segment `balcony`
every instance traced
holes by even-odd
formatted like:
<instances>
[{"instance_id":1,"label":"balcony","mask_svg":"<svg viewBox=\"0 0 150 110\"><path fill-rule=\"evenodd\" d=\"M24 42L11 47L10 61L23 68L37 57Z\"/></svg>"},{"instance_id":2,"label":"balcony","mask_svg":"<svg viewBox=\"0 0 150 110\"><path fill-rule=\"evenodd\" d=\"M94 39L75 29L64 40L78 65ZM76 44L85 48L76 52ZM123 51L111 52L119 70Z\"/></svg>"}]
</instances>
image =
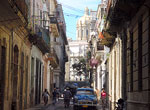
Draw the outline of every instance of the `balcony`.
<instances>
[{"instance_id":1,"label":"balcony","mask_svg":"<svg viewBox=\"0 0 150 110\"><path fill-rule=\"evenodd\" d=\"M27 21L28 13L28 7L26 2L24 1L26 0L8 0L9 2L9 3L13 9L14 11L19 17L24 24L28 24L27 23L28 19Z\"/></svg>"},{"instance_id":2,"label":"balcony","mask_svg":"<svg viewBox=\"0 0 150 110\"><path fill-rule=\"evenodd\" d=\"M68 41L66 35L66 30L64 24L60 23L59 24L60 30L62 34L62 37L66 45L68 45Z\"/></svg>"},{"instance_id":3,"label":"balcony","mask_svg":"<svg viewBox=\"0 0 150 110\"><path fill-rule=\"evenodd\" d=\"M103 31L104 39L101 40L101 44L105 45L109 47L113 44L113 42L115 39L116 33L110 33L106 31Z\"/></svg>"},{"instance_id":4,"label":"balcony","mask_svg":"<svg viewBox=\"0 0 150 110\"><path fill-rule=\"evenodd\" d=\"M132 20L131 19L135 14L139 8L144 2L144 0L110 0L108 1L107 10L107 22L109 31L113 31L112 32L119 30L119 26L122 26L122 24L126 21ZM118 25L119 23L120 25Z\"/></svg>"},{"instance_id":5,"label":"balcony","mask_svg":"<svg viewBox=\"0 0 150 110\"><path fill-rule=\"evenodd\" d=\"M103 51L104 49L104 45L100 44L100 41L98 41L97 44L97 51Z\"/></svg>"},{"instance_id":6,"label":"balcony","mask_svg":"<svg viewBox=\"0 0 150 110\"><path fill-rule=\"evenodd\" d=\"M48 54L48 59L46 60L49 60L51 65L52 65L53 68L57 68L59 64L59 60L55 51L54 48L51 48L51 51L49 55Z\"/></svg>"},{"instance_id":7,"label":"balcony","mask_svg":"<svg viewBox=\"0 0 150 110\"><path fill-rule=\"evenodd\" d=\"M32 41L34 45L35 45L40 49L43 54L48 53L49 53L50 49L50 40L49 31L46 29L41 28L37 26L35 26L35 33L32 38L31 36L32 39L29 40Z\"/></svg>"},{"instance_id":8,"label":"balcony","mask_svg":"<svg viewBox=\"0 0 150 110\"><path fill-rule=\"evenodd\" d=\"M55 17L50 17L50 29L54 36L55 37L59 37L59 26L57 20L57 18Z\"/></svg>"}]
</instances>

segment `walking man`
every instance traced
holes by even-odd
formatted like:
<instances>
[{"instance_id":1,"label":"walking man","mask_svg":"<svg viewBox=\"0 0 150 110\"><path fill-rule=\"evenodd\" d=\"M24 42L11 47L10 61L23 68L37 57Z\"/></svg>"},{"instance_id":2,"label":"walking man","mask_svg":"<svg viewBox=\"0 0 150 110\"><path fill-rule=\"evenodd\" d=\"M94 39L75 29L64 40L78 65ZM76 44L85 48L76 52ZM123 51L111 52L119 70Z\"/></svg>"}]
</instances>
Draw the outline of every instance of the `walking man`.
<instances>
[{"instance_id":1,"label":"walking man","mask_svg":"<svg viewBox=\"0 0 150 110\"><path fill-rule=\"evenodd\" d=\"M47 89L45 89L42 95L42 96L44 100L44 104L45 106L48 102L48 96L50 96L49 91L48 93Z\"/></svg>"}]
</instances>

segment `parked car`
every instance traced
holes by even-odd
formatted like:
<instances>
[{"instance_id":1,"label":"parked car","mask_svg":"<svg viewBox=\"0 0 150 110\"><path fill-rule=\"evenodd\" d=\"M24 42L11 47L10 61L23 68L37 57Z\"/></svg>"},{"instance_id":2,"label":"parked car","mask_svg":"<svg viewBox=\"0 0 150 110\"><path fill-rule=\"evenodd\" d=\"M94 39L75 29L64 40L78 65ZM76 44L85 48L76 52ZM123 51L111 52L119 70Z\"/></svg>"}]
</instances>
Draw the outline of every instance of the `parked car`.
<instances>
[{"instance_id":1,"label":"parked car","mask_svg":"<svg viewBox=\"0 0 150 110\"><path fill-rule=\"evenodd\" d=\"M93 89L91 88L78 88L75 95L74 94L74 99L73 103L74 101L73 108L75 110L80 110L81 109L82 110L84 108L91 110L97 110L97 106L98 102L97 97Z\"/></svg>"}]
</instances>

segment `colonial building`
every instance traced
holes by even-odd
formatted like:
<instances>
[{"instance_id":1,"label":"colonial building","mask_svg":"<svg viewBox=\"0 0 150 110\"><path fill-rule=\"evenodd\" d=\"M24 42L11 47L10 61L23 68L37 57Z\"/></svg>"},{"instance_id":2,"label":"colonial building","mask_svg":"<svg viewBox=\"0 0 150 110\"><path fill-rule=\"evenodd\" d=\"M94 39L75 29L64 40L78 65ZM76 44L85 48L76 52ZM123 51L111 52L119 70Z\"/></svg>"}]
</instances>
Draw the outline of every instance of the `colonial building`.
<instances>
[{"instance_id":1,"label":"colonial building","mask_svg":"<svg viewBox=\"0 0 150 110\"><path fill-rule=\"evenodd\" d=\"M69 57L69 63L68 67L69 69L69 75L66 75L69 77L66 79L69 79L69 81L84 81L85 77L86 76L80 75L82 76L77 76L76 74L76 70L75 72L72 66L74 64L80 61L78 60L81 58L85 58L86 54L86 50L88 46L88 43L85 41L77 41L69 40L68 43L69 51L68 49L69 53L68 55Z\"/></svg>"},{"instance_id":2,"label":"colonial building","mask_svg":"<svg viewBox=\"0 0 150 110\"><path fill-rule=\"evenodd\" d=\"M56 44L53 41L56 39L52 39L60 35L60 41L61 45L58 50L61 54L63 63L60 64L63 65L68 56L65 53L65 45L67 44L67 40L65 38L65 29L60 27L65 25L65 21L63 25L58 25L56 13L57 5L58 5L56 0L49 0L45 1L37 0L22 0L24 1L16 0L1 0L0 3L0 98L0 110L23 110L31 106L35 106L36 104L40 104L42 99L42 93L44 89L48 89L48 91L52 92L55 83L54 76L54 69L59 66L59 61L55 49L54 49ZM64 20L62 17L58 19ZM63 14L61 11L61 17ZM64 66L61 68L66 68ZM63 74L65 73L63 69Z\"/></svg>"},{"instance_id":3,"label":"colonial building","mask_svg":"<svg viewBox=\"0 0 150 110\"><path fill-rule=\"evenodd\" d=\"M27 108L28 104L27 103L29 100L29 92L25 92L30 90L29 89L29 84L28 82L29 78L29 74L31 51L31 43L28 39L29 37L29 33L27 29L26 30L28 9L26 2L22 0L20 5L20 1L15 1L17 2L5 0L1 0L0 3L1 4L0 9L0 22L1 20L0 27L0 98L1 96L0 103L0 109L3 110L22 110L23 108Z\"/></svg>"},{"instance_id":4,"label":"colonial building","mask_svg":"<svg viewBox=\"0 0 150 110\"><path fill-rule=\"evenodd\" d=\"M57 19L59 27L59 37L54 39L54 43L55 45L54 47L56 51L59 61L59 65L58 68L57 68L53 71L55 72L54 75L55 85L56 83L55 87L59 87L61 89L63 88L65 84L64 85L65 79L65 62L69 61L68 60L68 56L66 52L66 45L68 45L68 42L66 36L66 26L64 17L63 13L62 6L61 4L57 4Z\"/></svg>"},{"instance_id":5,"label":"colonial building","mask_svg":"<svg viewBox=\"0 0 150 110\"><path fill-rule=\"evenodd\" d=\"M107 19L104 30L104 38L101 42L106 45L108 45L108 43L111 49L109 59L108 58L109 64L109 94L112 94L112 98L109 99L111 107L109 108L114 109L114 107L113 103L119 99L119 98L123 98L126 102L126 104L125 108L128 110L132 110L134 109L139 110L143 109L148 110L150 109L150 97L149 84L150 86L149 77L149 58L150 60L149 55L150 54L148 46L149 46L149 21L150 23L149 16L150 2L147 0L125 1L117 0L110 0L108 1L107 12ZM113 42L109 42L111 38Z\"/></svg>"},{"instance_id":6,"label":"colonial building","mask_svg":"<svg viewBox=\"0 0 150 110\"><path fill-rule=\"evenodd\" d=\"M88 40L90 36L90 30L91 32L90 28L91 16L89 14L89 10L86 6L84 16L81 17L77 22L77 28L76 26L77 29L76 30L77 40L81 40L88 41Z\"/></svg>"},{"instance_id":7,"label":"colonial building","mask_svg":"<svg viewBox=\"0 0 150 110\"><path fill-rule=\"evenodd\" d=\"M87 60L87 56L88 44L89 46L88 42L90 41L91 33L92 32L95 30L96 16L96 11L89 10L86 6L85 11L85 12L83 16L77 21L76 32L77 40L74 41L70 39L68 42L69 42L68 49L67 49L69 52L69 62L67 64L69 69L66 79L70 81L83 81L85 80L85 76L84 75L80 76L80 77L76 75L76 73L73 68L72 65L75 63L79 62L79 59L84 58L86 59L84 60Z\"/></svg>"}]
</instances>

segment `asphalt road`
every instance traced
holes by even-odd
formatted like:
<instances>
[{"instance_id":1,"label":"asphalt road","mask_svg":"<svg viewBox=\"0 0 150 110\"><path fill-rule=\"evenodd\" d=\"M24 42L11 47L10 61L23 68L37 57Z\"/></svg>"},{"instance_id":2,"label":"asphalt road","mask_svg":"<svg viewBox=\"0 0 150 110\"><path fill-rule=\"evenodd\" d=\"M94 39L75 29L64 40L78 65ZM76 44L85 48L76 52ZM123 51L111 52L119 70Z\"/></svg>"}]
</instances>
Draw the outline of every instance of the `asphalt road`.
<instances>
[{"instance_id":1,"label":"asphalt road","mask_svg":"<svg viewBox=\"0 0 150 110\"><path fill-rule=\"evenodd\" d=\"M44 110L73 110L73 105L71 104L69 108L65 108L63 102L62 98L61 100L58 101L55 105L51 105L46 109ZM102 110L100 104L98 107L98 110ZM84 110L88 110L86 109L84 109ZM109 109L104 109L107 110ZM82 109L82 110L83 110L83 109Z\"/></svg>"}]
</instances>

